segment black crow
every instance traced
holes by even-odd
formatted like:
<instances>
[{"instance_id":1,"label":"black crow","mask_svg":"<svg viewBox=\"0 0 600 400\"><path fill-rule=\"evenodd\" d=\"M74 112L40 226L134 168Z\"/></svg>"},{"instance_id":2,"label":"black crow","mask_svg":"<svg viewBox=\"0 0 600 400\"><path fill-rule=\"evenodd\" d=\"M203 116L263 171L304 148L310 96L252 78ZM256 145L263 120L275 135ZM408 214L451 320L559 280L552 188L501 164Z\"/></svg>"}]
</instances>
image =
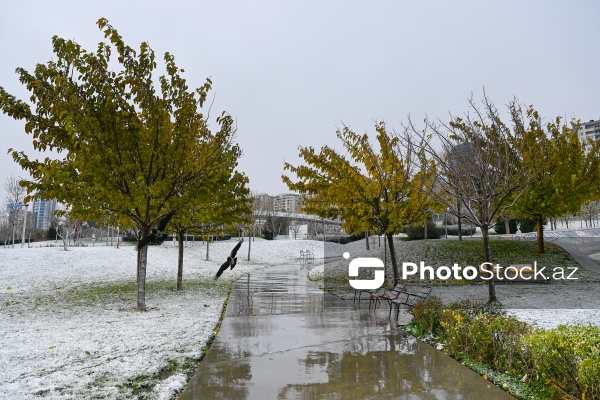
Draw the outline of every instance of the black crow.
<instances>
[{"instance_id":1,"label":"black crow","mask_svg":"<svg viewBox=\"0 0 600 400\"><path fill-rule=\"evenodd\" d=\"M146 236L140 240L137 247L136 246L136 251L140 250L144 247L150 243L154 243L158 244L164 242L166 235L162 233L165 229L168 223L176 211L171 211L160 221L157 227L152 229L150 234Z\"/></svg>"},{"instance_id":2,"label":"black crow","mask_svg":"<svg viewBox=\"0 0 600 400\"><path fill-rule=\"evenodd\" d=\"M214 278L216 281L229 266L231 270L235 267L235 266L237 262L237 258L236 256L237 252L241 246L242 242L243 241L239 241L233 249L225 262L221 265Z\"/></svg>"}]
</instances>

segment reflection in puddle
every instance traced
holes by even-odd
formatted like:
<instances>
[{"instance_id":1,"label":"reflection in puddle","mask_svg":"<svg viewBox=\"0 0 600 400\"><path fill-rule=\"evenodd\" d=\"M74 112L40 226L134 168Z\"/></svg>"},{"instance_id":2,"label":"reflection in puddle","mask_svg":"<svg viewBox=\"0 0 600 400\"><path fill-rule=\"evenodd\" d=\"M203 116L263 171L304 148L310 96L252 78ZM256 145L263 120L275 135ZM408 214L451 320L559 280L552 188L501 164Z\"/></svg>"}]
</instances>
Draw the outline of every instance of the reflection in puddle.
<instances>
[{"instance_id":1,"label":"reflection in puddle","mask_svg":"<svg viewBox=\"0 0 600 400\"><path fill-rule=\"evenodd\" d=\"M280 266L238 280L228 303L226 315L216 340L180 399L461 399L511 399L505 393L455 361L390 324L387 310L382 310L375 314L364 309L355 309L353 301L339 302L339 306L332 308L330 300L324 308L324 297L329 295L320 291L318 285L305 279L306 271L299 270L296 266Z\"/></svg>"}]
</instances>

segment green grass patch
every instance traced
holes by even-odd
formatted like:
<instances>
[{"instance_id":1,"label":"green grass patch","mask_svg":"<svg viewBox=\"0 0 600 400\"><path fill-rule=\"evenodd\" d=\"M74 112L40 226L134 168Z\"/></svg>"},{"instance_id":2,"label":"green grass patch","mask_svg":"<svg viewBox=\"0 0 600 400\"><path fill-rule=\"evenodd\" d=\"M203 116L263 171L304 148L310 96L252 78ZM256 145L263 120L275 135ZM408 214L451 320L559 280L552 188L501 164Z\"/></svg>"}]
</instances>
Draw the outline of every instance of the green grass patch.
<instances>
[{"instance_id":1,"label":"green grass patch","mask_svg":"<svg viewBox=\"0 0 600 400\"><path fill-rule=\"evenodd\" d=\"M53 312L77 309L83 307L98 307L134 310L137 303L137 282L112 281L81 285L69 288L59 288L31 293L4 293L0 295L0 307L1 311L11 315L34 311ZM147 299L159 297L164 298L181 295L191 292L208 292L215 296L227 296L233 284L233 280L191 279L184 280L182 291L176 291L176 281L172 280L151 280L146 283L146 293Z\"/></svg>"},{"instance_id":2,"label":"green grass patch","mask_svg":"<svg viewBox=\"0 0 600 400\"><path fill-rule=\"evenodd\" d=\"M436 241L402 242L397 244L396 249L398 262L416 262L423 261L431 266L450 265L457 263L462 266L471 265L477 266L484 262L483 244L482 240L448 241ZM542 265L552 266L578 265L569 254L554 244L548 244L544 254L537 254L535 242L492 240L490 244L492 255L492 262L504 265L537 262Z\"/></svg>"},{"instance_id":3,"label":"green grass patch","mask_svg":"<svg viewBox=\"0 0 600 400\"><path fill-rule=\"evenodd\" d=\"M462 241L452 240L434 240L404 241L396 238L394 242L398 268L401 268L403 262L418 263L422 261L427 265L435 268L441 266L452 266L455 262L462 267L471 266L479 267L484 261L483 241L472 239ZM551 271L554 267L569 268L579 268L577 274L578 282L600 282L600 275L584 270L568 253L558 246L552 243L547 243L545 254L538 254L535 242L526 241L492 240L490 242L493 263L506 267L512 264L532 264L536 262L539 267L545 267ZM344 285L348 283L347 268L347 262L341 261L325 265L325 282ZM352 257L377 257L384 261L384 251L382 247L370 252L367 255L353 254ZM359 279L372 279L373 270L362 268L359 272ZM470 283L469 281L445 282L438 283ZM388 267L391 266L389 251L387 252ZM426 282L431 285L437 282Z\"/></svg>"}]
</instances>

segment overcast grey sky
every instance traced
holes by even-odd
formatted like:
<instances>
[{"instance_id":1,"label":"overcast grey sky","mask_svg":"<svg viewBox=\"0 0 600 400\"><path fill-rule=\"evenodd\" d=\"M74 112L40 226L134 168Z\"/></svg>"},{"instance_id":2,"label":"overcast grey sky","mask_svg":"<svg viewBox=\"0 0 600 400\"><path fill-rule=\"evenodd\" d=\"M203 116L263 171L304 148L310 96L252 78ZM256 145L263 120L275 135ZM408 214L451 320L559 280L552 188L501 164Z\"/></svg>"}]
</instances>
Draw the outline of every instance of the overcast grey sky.
<instances>
[{"instance_id":1,"label":"overcast grey sky","mask_svg":"<svg viewBox=\"0 0 600 400\"><path fill-rule=\"evenodd\" d=\"M100 2L42 1L0 2L0 86L21 98L29 98L13 70L19 66L31 71L38 64L51 59L51 36L73 39L90 51L104 38L94 23L105 16L133 48L147 40L156 53L172 52L192 87L199 87L210 75L216 97L212 113L229 112L238 120L238 141L245 152L239 167L249 176L251 190L273 194L288 191L281 179L283 160L299 164L297 145L320 147L326 144L339 146L334 132L343 123L360 132L373 132L373 120L383 120L398 129L409 113L416 122L427 116L447 119L448 113L461 114L467 111L466 100L472 92L479 98L484 86L489 97L500 107L516 96L525 104L533 104L545 117L574 116L584 121L600 118L600 1L526 1L522 0L484 1L274 1L105 1ZM10 175L25 176L5 151L10 147L29 152L32 140L23 132L23 125L0 113L0 198L4 198L2 186Z\"/></svg>"}]
</instances>

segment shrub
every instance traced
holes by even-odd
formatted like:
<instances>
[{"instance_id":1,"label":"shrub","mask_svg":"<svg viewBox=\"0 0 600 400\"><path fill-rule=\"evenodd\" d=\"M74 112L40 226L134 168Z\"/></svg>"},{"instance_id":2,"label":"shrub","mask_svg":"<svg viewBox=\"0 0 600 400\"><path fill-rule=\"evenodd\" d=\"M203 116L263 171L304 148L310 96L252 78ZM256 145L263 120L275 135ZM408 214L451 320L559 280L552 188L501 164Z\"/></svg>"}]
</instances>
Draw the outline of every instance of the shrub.
<instances>
[{"instance_id":1,"label":"shrub","mask_svg":"<svg viewBox=\"0 0 600 400\"><path fill-rule=\"evenodd\" d=\"M276 235L275 231L267 230L266 229L262 231L262 236L267 240L274 240L274 239Z\"/></svg>"},{"instance_id":2,"label":"shrub","mask_svg":"<svg viewBox=\"0 0 600 400\"><path fill-rule=\"evenodd\" d=\"M359 234L352 234L348 236L338 237L328 237L326 236L325 240L328 242L338 243L341 244L345 244L360 240L364 240L365 238L365 232L363 232Z\"/></svg>"},{"instance_id":3,"label":"shrub","mask_svg":"<svg viewBox=\"0 0 600 400\"><path fill-rule=\"evenodd\" d=\"M463 225L461 227L461 232L463 236L469 236L475 233L476 229L475 227L471 227ZM458 225L450 225L448 226L447 227L447 234L450 235L454 236L458 236ZM446 230L446 226L445 228L441 228L442 230L442 234L445 234Z\"/></svg>"},{"instance_id":4,"label":"shrub","mask_svg":"<svg viewBox=\"0 0 600 400\"><path fill-rule=\"evenodd\" d=\"M522 343L533 361L535 368L554 384L563 391L575 397L588 400L595 399L600 399L600 328L590 325L586 326L570 325L561 325L556 328L545 331L537 331L524 337Z\"/></svg>"},{"instance_id":5,"label":"shrub","mask_svg":"<svg viewBox=\"0 0 600 400\"><path fill-rule=\"evenodd\" d=\"M486 364L499 371L508 371L513 372L525 370L525 360L519 344L522 337L531 332L531 328L525 323L518 320L512 316L507 316L503 308L495 303L488 304L469 302L455 303L448 309L442 311L440 325L443 330L442 335L449 353L455 356L467 356L471 359L481 363Z\"/></svg>"},{"instance_id":6,"label":"shrub","mask_svg":"<svg viewBox=\"0 0 600 400\"><path fill-rule=\"evenodd\" d=\"M506 234L505 224L505 220L500 219L496 221L495 227L494 229L496 233L501 234ZM517 220L515 219L510 219L509 222L509 226L510 234L513 234L517 232Z\"/></svg>"},{"instance_id":7,"label":"shrub","mask_svg":"<svg viewBox=\"0 0 600 400\"><path fill-rule=\"evenodd\" d=\"M406 233L409 240L417 240L425 238L425 230L423 224L419 225L414 225L406 227ZM431 220L427 220L426 224L427 226L427 239L439 239L442 234L442 230L436 227L436 226Z\"/></svg>"},{"instance_id":8,"label":"shrub","mask_svg":"<svg viewBox=\"0 0 600 400\"><path fill-rule=\"evenodd\" d=\"M467 329L467 334L471 342L468 351L469 355L475 359L492 366L496 371L508 371L513 373L521 369L524 365L523 353L520 349L519 344L521 337L531 332L531 328L525 323L512 316L495 316L491 314L480 313L474 316L471 323Z\"/></svg>"},{"instance_id":9,"label":"shrub","mask_svg":"<svg viewBox=\"0 0 600 400\"><path fill-rule=\"evenodd\" d=\"M466 328L469 321L469 316L466 311L459 308L451 308L449 309L444 309L441 316L440 325L442 329L441 338L444 342L447 350L450 355L461 357L465 355L468 344L468 340L466 332Z\"/></svg>"},{"instance_id":10,"label":"shrub","mask_svg":"<svg viewBox=\"0 0 600 400\"><path fill-rule=\"evenodd\" d=\"M122 237L122 241L127 242L137 242L138 240L136 237L132 236L131 232L127 231L123 233ZM100 240L100 238L98 234L97 239L99 242Z\"/></svg>"},{"instance_id":11,"label":"shrub","mask_svg":"<svg viewBox=\"0 0 600 400\"><path fill-rule=\"evenodd\" d=\"M232 235L228 234L224 234L220 235L217 235L213 237L214 242L215 241L219 241L230 240L232 237ZM169 240L168 238L167 240Z\"/></svg>"},{"instance_id":12,"label":"shrub","mask_svg":"<svg viewBox=\"0 0 600 400\"><path fill-rule=\"evenodd\" d=\"M52 225L48 228L46 235L46 239L49 240L55 240L57 236L57 232L55 227L56 226Z\"/></svg>"},{"instance_id":13,"label":"shrub","mask_svg":"<svg viewBox=\"0 0 600 400\"><path fill-rule=\"evenodd\" d=\"M410 324L417 328L418 332L422 334L432 334L436 335L440 332L441 328L440 322L443 309L443 304L439 297L435 296L432 296L424 301L417 304L412 308L413 319Z\"/></svg>"},{"instance_id":14,"label":"shrub","mask_svg":"<svg viewBox=\"0 0 600 400\"><path fill-rule=\"evenodd\" d=\"M521 233L527 233L536 231L537 227L537 224L535 220L527 219L522 219L520 222L520 229Z\"/></svg>"}]
</instances>

